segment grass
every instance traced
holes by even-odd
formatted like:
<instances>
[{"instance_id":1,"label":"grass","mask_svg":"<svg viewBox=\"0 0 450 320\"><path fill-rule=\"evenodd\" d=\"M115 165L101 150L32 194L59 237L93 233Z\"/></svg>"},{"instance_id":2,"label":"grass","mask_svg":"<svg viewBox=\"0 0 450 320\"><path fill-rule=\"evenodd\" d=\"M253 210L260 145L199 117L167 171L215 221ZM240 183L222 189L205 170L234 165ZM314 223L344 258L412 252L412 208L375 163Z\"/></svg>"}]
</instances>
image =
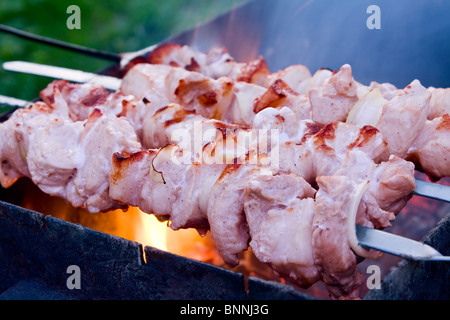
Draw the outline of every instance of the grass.
<instances>
[{"instance_id":1,"label":"grass","mask_svg":"<svg viewBox=\"0 0 450 320\"><path fill-rule=\"evenodd\" d=\"M246 0L146 0L129 0L125 1L111 0L1 0L0 4L0 23L26 31L80 45L110 52L126 52L138 50L163 40L184 30L192 28L246 1ZM0 62L15 60L22 60L73 68L94 72L108 67L111 62L36 43L7 34L0 34ZM37 76L0 71L0 94L27 100L35 99L51 79ZM80 8L81 29L69 29L66 23L71 14L66 12L68 7L74 4Z\"/></svg>"}]
</instances>

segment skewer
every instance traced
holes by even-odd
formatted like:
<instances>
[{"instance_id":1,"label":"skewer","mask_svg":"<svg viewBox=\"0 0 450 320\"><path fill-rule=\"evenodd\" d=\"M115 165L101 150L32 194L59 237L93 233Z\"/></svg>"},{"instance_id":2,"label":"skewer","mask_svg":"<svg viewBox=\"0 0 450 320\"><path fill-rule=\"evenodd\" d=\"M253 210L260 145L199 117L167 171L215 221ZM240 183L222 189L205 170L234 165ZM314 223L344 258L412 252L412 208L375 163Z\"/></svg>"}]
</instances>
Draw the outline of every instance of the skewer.
<instances>
[{"instance_id":1,"label":"skewer","mask_svg":"<svg viewBox=\"0 0 450 320\"><path fill-rule=\"evenodd\" d=\"M407 259L418 261L445 261L450 262L450 256L444 256L432 247L426 244L387 232L366 227L360 225L356 225L356 232L359 243L363 246Z\"/></svg>"},{"instance_id":2,"label":"skewer","mask_svg":"<svg viewBox=\"0 0 450 320\"><path fill-rule=\"evenodd\" d=\"M438 184L416 179L416 188L413 192L413 194L442 201L450 203L450 187L448 186Z\"/></svg>"},{"instance_id":3,"label":"skewer","mask_svg":"<svg viewBox=\"0 0 450 320\"><path fill-rule=\"evenodd\" d=\"M158 46L156 44L134 52L119 53L113 53L78 45L42 36L20 30L6 25L0 24L0 31L25 39L52 46L80 53L97 58L119 63L121 68L123 68L133 59L137 57L142 56L150 52Z\"/></svg>"},{"instance_id":4,"label":"skewer","mask_svg":"<svg viewBox=\"0 0 450 320\"><path fill-rule=\"evenodd\" d=\"M22 61L10 61L2 63L5 70L37 75L48 77L63 79L74 82L83 83L94 83L99 84L110 90L118 90L122 81L119 78L108 76L72 69L41 64Z\"/></svg>"},{"instance_id":5,"label":"skewer","mask_svg":"<svg viewBox=\"0 0 450 320\"><path fill-rule=\"evenodd\" d=\"M24 108L31 104L31 103L25 100L10 97L2 95L0 95L0 123L1 123L7 120L10 114L12 114L16 109L20 108Z\"/></svg>"},{"instance_id":6,"label":"skewer","mask_svg":"<svg viewBox=\"0 0 450 320\"><path fill-rule=\"evenodd\" d=\"M108 52L103 51L69 43L62 41L38 35L20 30L6 25L0 24L0 31L14 35L24 39L31 40L36 42L45 44L64 49L66 49L87 55L98 58L112 61L116 62L120 62L122 58L119 54Z\"/></svg>"}]
</instances>

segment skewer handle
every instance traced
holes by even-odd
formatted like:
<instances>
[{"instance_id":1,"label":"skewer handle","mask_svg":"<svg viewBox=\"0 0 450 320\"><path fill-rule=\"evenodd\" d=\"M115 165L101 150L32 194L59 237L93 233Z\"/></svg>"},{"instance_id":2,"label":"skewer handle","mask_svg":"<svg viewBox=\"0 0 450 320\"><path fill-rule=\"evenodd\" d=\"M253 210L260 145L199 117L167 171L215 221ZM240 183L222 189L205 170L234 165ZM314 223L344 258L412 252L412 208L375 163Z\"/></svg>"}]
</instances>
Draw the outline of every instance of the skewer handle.
<instances>
[{"instance_id":1,"label":"skewer handle","mask_svg":"<svg viewBox=\"0 0 450 320\"><path fill-rule=\"evenodd\" d=\"M120 62L121 58L119 54L108 52L101 51L99 50L77 45L54 39L42 36L27 32L8 26L0 24L0 31L7 33L26 39L60 48L66 49L87 55L102 59L116 62Z\"/></svg>"}]
</instances>

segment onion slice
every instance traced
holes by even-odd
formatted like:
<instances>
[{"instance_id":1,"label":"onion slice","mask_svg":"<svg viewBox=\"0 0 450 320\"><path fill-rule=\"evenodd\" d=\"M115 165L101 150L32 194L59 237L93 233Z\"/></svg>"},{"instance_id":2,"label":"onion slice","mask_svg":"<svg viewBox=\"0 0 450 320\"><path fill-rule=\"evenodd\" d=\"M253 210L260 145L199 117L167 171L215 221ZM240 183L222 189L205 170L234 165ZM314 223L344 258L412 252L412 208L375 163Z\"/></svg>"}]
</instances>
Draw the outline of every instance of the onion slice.
<instances>
[{"instance_id":1,"label":"onion slice","mask_svg":"<svg viewBox=\"0 0 450 320\"><path fill-rule=\"evenodd\" d=\"M167 145L159 150L156 156L153 158L152 163L150 170L150 176L152 180L158 183L165 183L164 177L162 172L156 169L161 164L169 160L176 161L174 158L175 157L175 153L179 148L178 146L174 145Z\"/></svg>"},{"instance_id":2,"label":"onion slice","mask_svg":"<svg viewBox=\"0 0 450 320\"><path fill-rule=\"evenodd\" d=\"M348 115L346 122L362 127L366 125L370 125L376 127L380 119L382 114L383 108L387 101L383 96L379 88L376 88L369 91L362 96L351 109Z\"/></svg>"},{"instance_id":3,"label":"onion slice","mask_svg":"<svg viewBox=\"0 0 450 320\"><path fill-rule=\"evenodd\" d=\"M366 180L358 185L356 188L350 204L350 208L347 221L347 233L349 244L354 253L362 257L371 259L375 259L381 257L381 252L377 251L371 251L363 248L359 243L357 239L355 226L356 222L356 217L359 205L361 201L362 197L369 186L369 181Z\"/></svg>"}]
</instances>

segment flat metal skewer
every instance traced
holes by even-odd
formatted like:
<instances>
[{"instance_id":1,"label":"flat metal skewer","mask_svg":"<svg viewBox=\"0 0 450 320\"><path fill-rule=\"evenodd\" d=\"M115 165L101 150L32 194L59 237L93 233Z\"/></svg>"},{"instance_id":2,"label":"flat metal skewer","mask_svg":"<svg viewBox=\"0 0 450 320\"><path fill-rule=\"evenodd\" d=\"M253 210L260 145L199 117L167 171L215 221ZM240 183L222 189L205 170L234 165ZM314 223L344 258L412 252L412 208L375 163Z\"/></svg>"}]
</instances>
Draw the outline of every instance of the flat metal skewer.
<instances>
[{"instance_id":1,"label":"flat metal skewer","mask_svg":"<svg viewBox=\"0 0 450 320\"><path fill-rule=\"evenodd\" d=\"M119 78L92 73L79 70L35 63L22 61L11 61L3 63L3 68L8 71L12 71L60 79L81 83L88 83L86 82L95 83L101 85L107 89L114 90L119 90L121 83L121 79Z\"/></svg>"},{"instance_id":2,"label":"flat metal skewer","mask_svg":"<svg viewBox=\"0 0 450 320\"><path fill-rule=\"evenodd\" d=\"M0 105L6 105L12 107L10 108L19 107L26 107L32 104L32 102L7 96L1 95L0 96Z\"/></svg>"},{"instance_id":3,"label":"flat metal skewer","mask_svg":"<svg viewBox=\"0 0 450 320\"><path fill-rule=\"evenodd\" d=\"M448 186L442 185L435 183L428 182L416 179L416 188L413 192L413 194L434 199L447 202L450 202L450 187Z\"/></svg>"},{"instance_id":4,"label":"flat metal skewer","mask_svg":"<svg viewBox=\"0 0 450 320\"><path fill-rule=\"evenodd\" d=\"M421 261L445 261L450 262L450 256L444 256L432 247L421 242L387 232L359 225L356 225L356 233L359 244L364 247L380 251L412 260Z\"/></svg>"}]
</instances>

